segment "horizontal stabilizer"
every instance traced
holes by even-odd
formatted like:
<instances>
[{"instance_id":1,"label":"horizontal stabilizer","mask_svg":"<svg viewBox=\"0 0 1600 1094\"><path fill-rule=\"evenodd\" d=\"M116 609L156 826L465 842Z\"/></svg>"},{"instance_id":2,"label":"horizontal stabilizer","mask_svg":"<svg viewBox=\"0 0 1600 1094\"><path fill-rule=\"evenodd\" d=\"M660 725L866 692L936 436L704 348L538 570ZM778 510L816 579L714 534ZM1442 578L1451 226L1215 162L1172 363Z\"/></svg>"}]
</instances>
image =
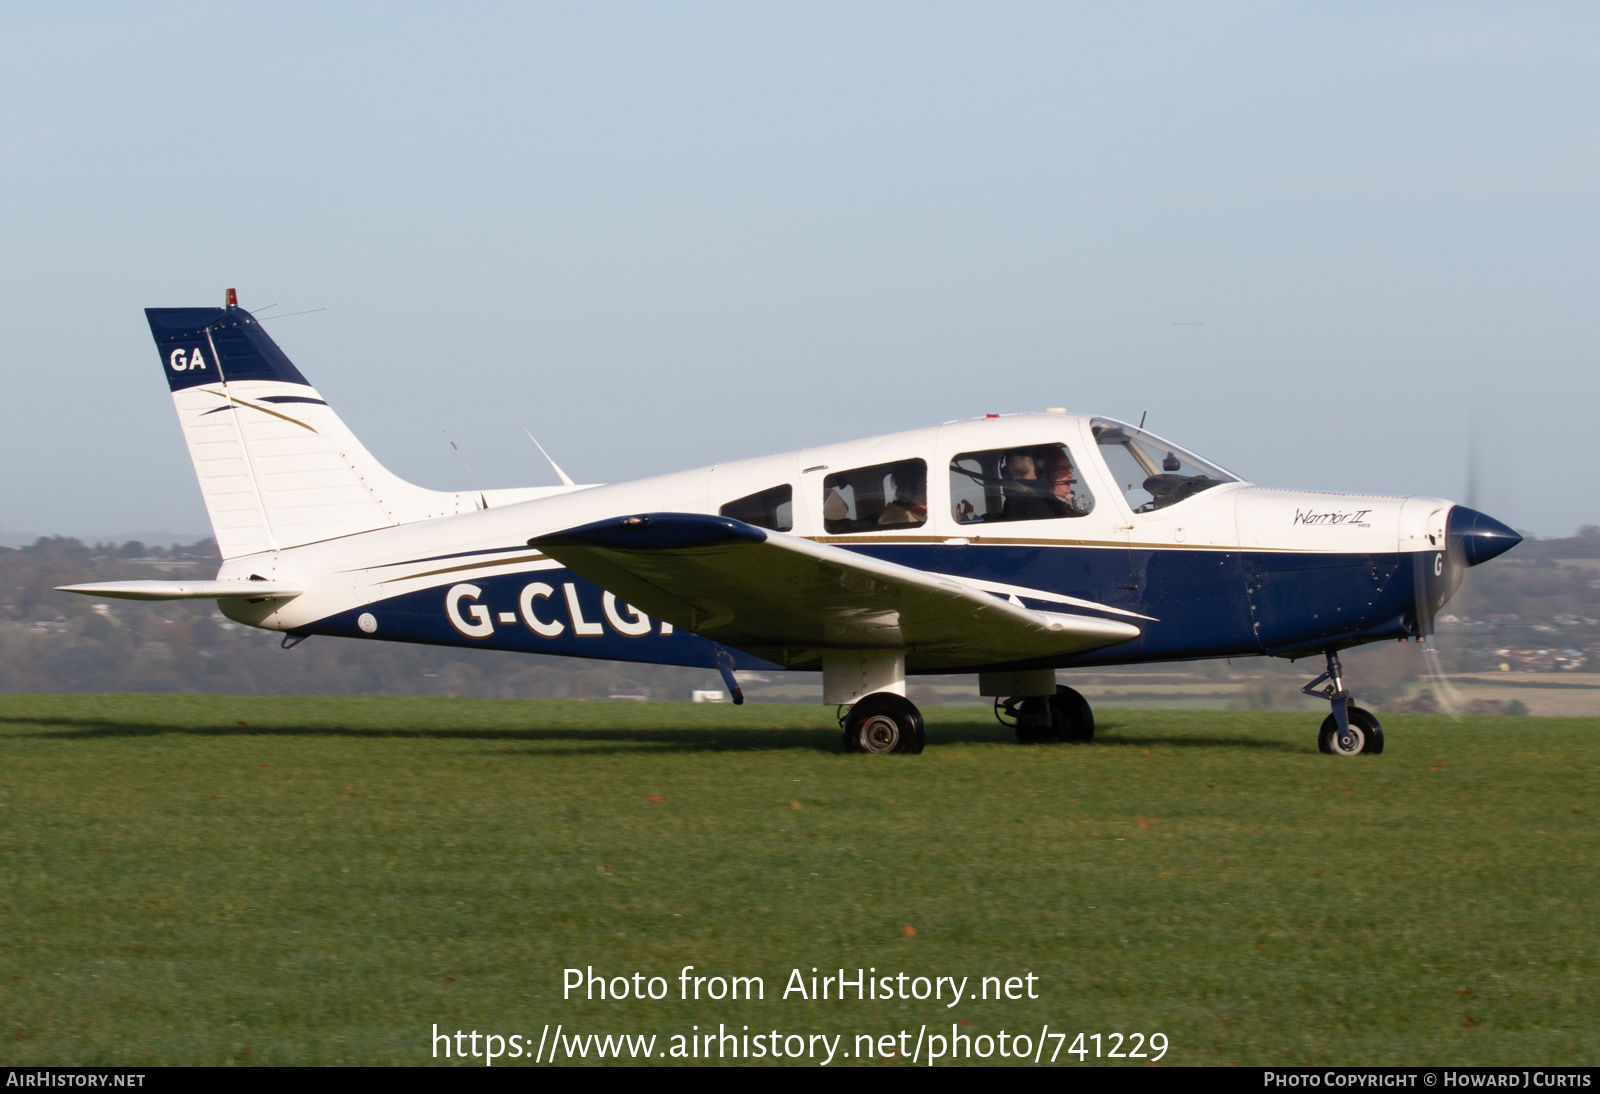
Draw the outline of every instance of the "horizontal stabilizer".
<instances>
[{"instance_id":1,"label":"horizontal stabilizer","mask_svg":"<svg viewBox=\"0 0 1600 1094\"><path fill-rule=\"evenodd\" d=\"M80 584L56 587L56 590L101 597L150 601L239 598L256 599L286 599L301 595L305 591L299 587L272 581L185 581L133 580Z\"/></svg>"},{"instance_id":2,"label":"horizontal stabilizer","mask_svg":"<svg viewBox=\"0 0 1600 1094\"><path fill-rule=\"evenodd\" d=\"M911 671L938 671L947 667L1028 662L1121 643L1140 636L1136 624L1093 615L1033 610L953 577L896 564L840 547L758 528L725 516L657 512L621 517L530 539L530 545L649 614L719 642L795 668L813 667L825 649L904 649Z\"/></svg>"}]
</instances>

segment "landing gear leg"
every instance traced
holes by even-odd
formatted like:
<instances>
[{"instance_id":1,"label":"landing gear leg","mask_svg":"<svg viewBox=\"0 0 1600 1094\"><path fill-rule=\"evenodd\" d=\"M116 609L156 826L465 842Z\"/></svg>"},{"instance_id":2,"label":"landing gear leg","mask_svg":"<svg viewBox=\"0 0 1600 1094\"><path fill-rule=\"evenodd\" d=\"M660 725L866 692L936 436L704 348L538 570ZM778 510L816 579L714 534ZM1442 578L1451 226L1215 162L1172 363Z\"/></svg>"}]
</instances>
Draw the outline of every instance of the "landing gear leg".
<instances>
[{"instance_id":1,"label":"landing gear leg","mask_svg":"<svg viewBox=\"0 0 1600 1094\"><path fill-rule=\"evenodd\" d=\"M1320 752L1341 756L1376 755L1384 750L1384 734L1378 719L1369 711L1352 705L1342 675L1342 668L1336 651L1330 650L1326 652L1327 668L1322 674L1301 689L1308 696L1330 700L1332 711L1320 727L1318 742Z\"/></svg>"}]
</instances>

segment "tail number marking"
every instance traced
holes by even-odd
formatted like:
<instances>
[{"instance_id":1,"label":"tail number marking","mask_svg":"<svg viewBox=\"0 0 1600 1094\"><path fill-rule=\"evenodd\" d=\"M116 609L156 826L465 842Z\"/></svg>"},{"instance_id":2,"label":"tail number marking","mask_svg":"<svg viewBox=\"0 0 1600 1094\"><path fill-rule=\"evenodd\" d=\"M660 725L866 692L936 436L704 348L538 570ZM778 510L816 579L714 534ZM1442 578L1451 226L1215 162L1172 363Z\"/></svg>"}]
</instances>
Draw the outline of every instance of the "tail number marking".
<instances>
[{"instance_id":1,"label":"tail number marking","mask_svg":"<svg viewBox=\"0 0 1600 1094\"><path fill-rule=\"evenodd\" d=\"M488 638L495 632L495 615L487 605L481 603L482 588L471 584L458 584L450 588L445 599L446 617L457 632L469 638ZM557 590L545 582L533 582L523 587L518 597L518 614L504 612L497 614L501 623L513 623L519 618L534 633L545 638L555 638L566 632L567 624L556 618L544 619L539 613L537 601L554 599ZM654 621L633 606L619 601L613 594L604 592L602 603L605 619L620 634L633 638L650 634ZM562 588L574 634L580 636L597 636L605 634L602 622L589 620L584 616L575 583L564 583ZM660 627L661 635L673 634L671 625L663 621Z\"/></svg>"},{"instance_id":2,"label":"tail number marking","mask_svg":"<svg viewBox=\"0 0 1600 1094\"><path fill-rule=\"evenodd\" d=\"M566 583L563 587L575 633L581 636L595 636L603 633L603 626L598 622L589 622L583 616L576 587L573 583Z\"/></svg>"},{"instance_id":3,"label":"tail number marking","mask_svg":"<svg viewBox=\"0 0 1600 1094\"><path fill-rule=\"evenodd\" d=\"M629 636L639 636L648 634L651 628L651 619L630 605L624 603L623 607L633 618L629 620L625 619L618 609L618 601L614 594L606 591L603 596L603 609L607 620L619 633Z\"/></svg>"},{"instance_id":4,"label":"tail number marking","mask_svg":"<svg viewBox=\"0 0 1600 1094\"><path fill-rule=\"evenodd\" d=\"M462 601L470 598L475 601L481 594L481 588L470 584L457 584L450 589L446 597L446 615L453 627L464 636L475 638L485 638L493 634L494 626L487 607L479 603L473 603L466 609L474 622L470 622L462 616Z\"/></svg>"},{"instance_id":5,"label":"tail number marking","mask_svg":"<svg viewBox=\"0 0 1600 1094\"><path fill-rule=\"evenodd\" d=\"M184 348L174 349L169 357L169 367L176 372L181 372L193 370L204 370L207 366L200 347L196 347L189 356Z\"/></svg>"},{"instance_id":6,"label":"tail number marking","mask_svg":"<svg viewBox=\"0 0 1600 1094\"><path fill-rule=\"evenodd\" d=\"M534 602L536 598L550 598L554 593L553 587L542 582L537 582L525 586L519 595L518 606L523 620L529 628L542 637L556 637L565 631L565 625L560 620L544 621L535 612Z\"/></svg>"}]
</instances>

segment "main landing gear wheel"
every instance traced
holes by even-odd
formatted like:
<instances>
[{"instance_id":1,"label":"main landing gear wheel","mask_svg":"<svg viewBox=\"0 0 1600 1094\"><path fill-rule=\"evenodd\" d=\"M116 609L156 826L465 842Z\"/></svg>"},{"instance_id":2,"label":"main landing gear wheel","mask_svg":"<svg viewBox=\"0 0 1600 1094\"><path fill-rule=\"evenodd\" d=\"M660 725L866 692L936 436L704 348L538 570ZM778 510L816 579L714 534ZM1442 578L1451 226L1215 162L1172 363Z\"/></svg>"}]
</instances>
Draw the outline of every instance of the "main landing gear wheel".
<instances>
[{"instance_id":1,"label":"main landing gear wheel","mask_svg":"<svg viewBox=\"0 0 1600 1094\"><path fill-rule=\"evenodd\" d=\"M1069 687L1058 685L1053 696L1011 698L996 701L996 715L1003 724L1014 726L1019 743L1027 744L1064 742L1087 743L1094 738L1094 720L1091 707L1081 694ZM1006 715L1014 720L1007 723Z\"/></svg>"},{"instance_id":2,"label":"main landing gear wheel","mask_svg":"<svg viewBox=\"0 0 1600 1094\"><path fill-rule=\"evenodd\" d=\"M902 696L887 691L866 695L852 706L843 721L843 744L847 752L884 754L893 753L915 754L923 752L925 744L925 729L922 717L916 706Z\"/></svg>"},{"instance_id":3,"label":"main landing gear wheel","mask_svg":"<svg viewBox=\"0 0 1600 1094\"><path fill-rule=\"evenodd\" d=\"M1091 706L1081 694L1069 687L1058 685L1056 694L1051 701L1053 719L1060 728L1061 740L1072 743L1087 743L1093 740L1095 728L1094 718Z\"/></svg>"},{"instance_id":4,"label":"main landing gear wheel","mask_svg":"<svg viewBox=\"0 0 1600 1094\"><path fill-rule=\"evenodd\" d=\"M1384 746L1384 732L1378 719L1368 710L1352 706L1347 709L1348 735L1342 738L1339 732L1335 715L1329 714L1321 725L1318 740L1319 750L1323 753L1341 756L1372 755L1381 754Z\"/></svg>"}]
</instances>

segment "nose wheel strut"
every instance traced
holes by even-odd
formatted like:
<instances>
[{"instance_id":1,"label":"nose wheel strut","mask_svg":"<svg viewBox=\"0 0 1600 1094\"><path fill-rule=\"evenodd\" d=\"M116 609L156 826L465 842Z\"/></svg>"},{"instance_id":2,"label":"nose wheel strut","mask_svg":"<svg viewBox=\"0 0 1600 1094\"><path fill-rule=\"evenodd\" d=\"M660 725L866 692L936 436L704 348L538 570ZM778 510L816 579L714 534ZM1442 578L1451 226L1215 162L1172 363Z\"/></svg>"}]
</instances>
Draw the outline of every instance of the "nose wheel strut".
<instances>
[{"instance_id":1,"label":"nose wheel strut","mask_svg":"<svg viewBox=\"0 0 1600 1094\"><path fill-rule=\"evenodd\" d=\"M1325 653L1327 666L1325 671L1301 689L1305 695L1330 701L1333 710L1324 721L1319 733L1319 750L1325 753L1344 756L1374 755L1382 752L1384 745L1383 730L1378 720L1371 712L1352 704L1342 674L1342 667L1336 651L1330 650Z\"/></svg>"}]
</instances>

